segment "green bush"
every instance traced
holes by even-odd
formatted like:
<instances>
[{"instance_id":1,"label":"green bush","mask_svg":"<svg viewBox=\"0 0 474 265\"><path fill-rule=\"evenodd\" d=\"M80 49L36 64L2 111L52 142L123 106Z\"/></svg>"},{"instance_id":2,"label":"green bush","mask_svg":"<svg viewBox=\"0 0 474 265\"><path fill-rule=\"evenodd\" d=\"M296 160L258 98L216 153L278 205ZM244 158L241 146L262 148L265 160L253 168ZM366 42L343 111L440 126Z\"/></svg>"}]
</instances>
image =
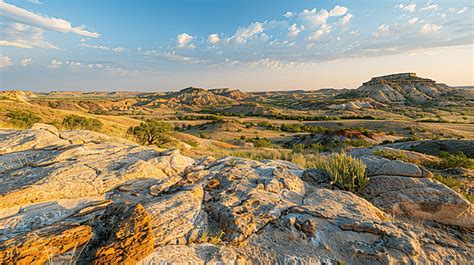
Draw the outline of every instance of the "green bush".
<instances>
[{"instance_id":1,"label":"green bush","mask_svg":"<svg viewBox=\"0 0 474 265\"><path fill-rule=\"evenodd\" d=\"M347 190L355 193L360 191L367 183L368 179L365 175L366 166L360 159L354 158L343 153L335 153L319 164L318 168L326 172L331 180L331 184L336 186L344 190Z\"/></svg>"},{"instance_id":2,"label":"green bush","mask_svg":"<svg viewBox=\"0 0 474 265\"><path fill-rule=\"evenodd\" d=\"M166 144L172 143L174 140L170 134L173 130L172 124L154 120L150 120L152 121L143 122L138 126L134 127L130 127L127 132L129 134L134 136L137 142L143 145L153 145L162 146Z\"/></svg>"},{"instance_id":3,"label":"green bush","mask_svg":"<svg viewBox=\"0 0 474 265\"><path fill-rule=\"evenodd\" d=\"M440 170L447 169L461 168L472 169L474 166L472 160L467 157L463 152L460 151L455 154L450 154L446 152L440 152L439 156L442 160L434 162L429 162L425 163L426 166L437 169L442 169Z\"/></svg>"},{"instance_id":4,"label":"green bush","mask_svg":"<svg viewBox=\"0 0 474 265\"><path fill-rule=\"evenodd\" d=\"M365 140L361 139L345 139L343 143L344 146L349 147L369 147L373 145L369 142Z\"/></svg>"},{"instance_id":5,"label":"green bush","mask_svg":"<svg viewBox=\"0 0 474 265\"><path fill-rule=\"evenodd\" d=\"M96 119L91 118L87 118L82 116L72 114L65 117L62 122L62 127L66 129L72 130L81 129L95 131L99 131L102 127L103 126L102 122Z\"/></svg>"},{"instance_id":6,"label":"green bush","mask_svg":"<svg viewBox=\"0 0 474 265\"><path fill-rule=\"evenodd\" d=\"M372 153L376 156L378 156L391 160L398 160L406 162L410 162L409 156L405 153L401 151L389 150L378 149Z\"/></svg>"},{"instance_id":7,"label":"green bush","mask_svg":"<svg viewBox=\"0 0 474 265\"><path fill-rule=\"evenodd\" d=\"M433 179L434 179L440 182L445 185L454 190L457 190L463 184L462 181L459 180L451 176L445 176L447 177L438 174L434 174Z\"/></svg>"},{"instance_id":8,"label":"green bush","mask_svg":"<svg viewBox=\"0 0 474 265\"><path fill-rule=\"evenodd\" d=\"M35 123L39 122L41 119L37 116L32 113L16 110L12 110L7 113L7 117L10 119L7 121L15 127L20 128L25 128L29 127Z\"/></svg>"},{"instance_id":9,"label":"green bush","mask_svg":"<svg viewBox=\"0 0 474 265\"><path fill-rule=\"evenodd\" d=\"M269 139L265 138L261 138L257 136L258 137L256 137L247 141L252 142L255 147L270 147L272 146L272 142Z\"/></svg>"}]
</instances>

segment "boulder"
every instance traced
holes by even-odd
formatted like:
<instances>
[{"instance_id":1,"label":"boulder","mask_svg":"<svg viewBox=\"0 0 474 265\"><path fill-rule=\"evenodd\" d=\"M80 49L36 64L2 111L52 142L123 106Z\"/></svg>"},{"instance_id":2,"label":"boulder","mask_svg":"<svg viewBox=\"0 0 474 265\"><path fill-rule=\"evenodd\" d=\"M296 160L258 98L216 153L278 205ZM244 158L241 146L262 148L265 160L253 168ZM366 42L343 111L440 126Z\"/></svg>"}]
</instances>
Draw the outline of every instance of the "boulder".
<instances>
[{"instance_id":1,"label":"boulder","mask_svg":"<svg viewBox=\"0 0 474 265\"><path fill-rule=\"evenodd\" d=\"M398 215L406 215L424 219L433 220L442 223L462 226L467 227L474 227L474 213L472 204L461 195L442 184L434 180L423 178L415 178L395 176L376 176L370 178L368 183L361 193L370 200L373 204L390 213Z\"/></svg>"},{"instance_id":2,"label":"boulder","mask_svg":"<svg viewBox=\"0 0 474 265\"><path fill-rule=\"evenodd\" d=\"M430 172L422 167L411 163L395 160L390 160L385 158L374 156L361 156L359 157L366 165L366 175L369 177L373 176L386 175L398 176L415 177L422 178L431 176Z\"/></svg>"},{"instance_id":3,"label":"boulder","mask_svg":"<svg viewBox=\"0 0 474 265\"><path fill-rule=\"evenodd\" d=\"M10 207L27 203L36 203L61 199L74 199L100 195L129 180L144 178L166 179L179 173L187 166L192 164L194 160L181 156L177 150L167 153L161 153L148 148L119 143L105 142L92 142L76 145L69 144L50 132L40 129L15 132L0 141L0 145L7 150L18 150L0 155L0 179L4 180L0 190L0 208ZM16 138L26 138L30 143L33 139L42 145L30 145L32 144L17 146L16 143L25 142ZM54 147L44 147L46 142L55 143ZM12 145L12 136L16 139ZM22 150L29 147L31 150Z\"/></svg>"}]
</instances>

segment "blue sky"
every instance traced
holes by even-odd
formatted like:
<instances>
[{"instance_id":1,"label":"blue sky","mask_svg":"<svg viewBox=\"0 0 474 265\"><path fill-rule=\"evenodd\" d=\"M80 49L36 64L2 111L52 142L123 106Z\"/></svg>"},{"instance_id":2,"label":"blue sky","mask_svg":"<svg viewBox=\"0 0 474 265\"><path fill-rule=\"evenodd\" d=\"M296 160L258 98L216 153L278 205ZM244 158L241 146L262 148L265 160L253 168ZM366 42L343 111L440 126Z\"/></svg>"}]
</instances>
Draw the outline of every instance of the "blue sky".
<instances>
[{"instance_id":1,"label":"blue sky","mask_svg":"<svg viewBox=\"0 0 474 265\"><path fill-rule=\"evenodd\" d=\"M245 90L314 89L325 87L354 87L374 75L404 71L417 72L421 75L454 85L473 85L473 71L474 5L469 1L348 1L210 0L163 1L99 0L0 0L0 89L29 89L37 91L62 90L130 90L153 91L175 90L188 86L215 87L233 87Z\"/></svg>"}]
</instances>

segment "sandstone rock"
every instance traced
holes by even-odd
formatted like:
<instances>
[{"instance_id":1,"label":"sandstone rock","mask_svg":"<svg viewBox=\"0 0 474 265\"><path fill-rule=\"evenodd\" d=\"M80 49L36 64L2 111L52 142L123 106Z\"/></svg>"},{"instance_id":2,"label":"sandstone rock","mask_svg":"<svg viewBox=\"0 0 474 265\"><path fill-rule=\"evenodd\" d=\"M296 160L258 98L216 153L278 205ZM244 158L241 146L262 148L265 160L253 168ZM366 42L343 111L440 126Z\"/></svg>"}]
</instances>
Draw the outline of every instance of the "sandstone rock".
<instances>
[{"instance_id":1,"label":"sandstone rock","mask_svg":"<svg viewBox=\"0 0 474 265\"><path fill-rule=\"evenodd\" d=\"M130 264L141 260L153 251L154 243L154 237L152 232L151 217L140 204L133 205L117 204L113 204L108 207L103 217L103 223L99 229L98 238L100 246L94 254L93 264L104 264L119 263Z\"/></svg>"},{"instance_id":2,"label":"sandstone rock","mask_svg":"<svg viewBox=\"0 0 474 265\"><path fill-rule=\"evenodd\" d=\"M0 191L0 209L16 205L61 199L72 199L103 194L125 181L142 178L166 179L179 173L187 166L193 163L192 159L181 156L177 150L167 153L160 153L151 149L118 143L104 142L90 142L79 145L71 145L49 132L41 129L15 132L0 141L0 146L6 150L15 150L19 152L3 154L0 158L0 178L4 181ZM61 144L55 148L45 148L46 142L50 143ZM31 150L18 151L28 148L35 149ZM18 143L25 143L24 139L29 140L24 144L18 145Z\"/></svg>"},{"instance_id":3,"label":"sandstone rock","mask_svg":"<svg viewBox=\"0 0 474 265\"><path fill-rule=\"evenodd\" d=\"M174 193L170 195L166 195L160 198L145 204L145 207L152 217L151 223L152 225L152 230L155 236L155 245L164 245L170 243L175 243L181 239L187 242L187 238L184 238L194 229L200 229L198 220L201 209L201 204L204 196L203 189L197 185L188 188L188 189Z\"/></svg>"},{"instance_id":4,"label":"sandstone rock","mask_svg":"<svg viewBox=\"0 0 474 265\"><path fill-rule=\"evenodd\" d=\"M35 130L44 130L49 132L59 137L59 131L55 126L47 124L38 123L31 125L30 129Z\"/></svg>"},{"instance_id":5,"label":"sandstone rock","mask_svg":"<svg viewBox=\"0 0 474 265\"><path fill-rule=\"evenodd\" d=\"M362 156L358 157L366 164L366 175L370 177L372 176L387 175L400 176L413 177L417 177L421 178L430 176L430 172L414 164L396 160L391 160L379 157L373 156Z\"/></svg>"},{"instance_id":6,"label":"sandstone rock","mask_svg":"<svg viewBox=\"0 0 474 265\"><path fill-rule=\"evenodd\" d=\"M368 197L372 203L389 212L398 215L402 214L424 219L434 220L442 223L451 224L469 227L474 227L474 213L472 204L461 195L442 184L433 180L425 178L414 178L394 176L377 176L371 177L366 187L363 189L362 194Z\"/></svg>"},{"instance_id":7,"label":"sandstone rock","mask_svg":"<svg viewBox=\"0 0 474 265\"><path fill-rule=\"evenodd\" d=\"M252 264L248 258L240 254L231 247L221 246L217 246L210 244L201 244L199 245L191 245L187 246L183 245L175 245L161 246L155 249L155 251L143 260L143 264L170 264L174 263L189 264L236 264L240 265L247 264Z\"/></svg>"},{"instance_id":8,"label":"sandstone rock","mask_svg":"<svg viewBox=\"0 0 474 265\"><path fill-rule=\"evenodd\" d=\"M41 149L46 147L59 146L67 144L68 142L60 138L54 133L49 130L46 130L38 127L49 126L47 125L36 125L34 129L22 130L20 131L12 130L4 132L0 138L0 155L15 152L20 152L20 151ZM28 163L25 160L24 163Z\"/></svg>"},{"instance_id":9,"label":"sandstone rock","mask_svg":"<svg viewBox=\"0 0 474 265\"><path fill-rule=\"evenodd\" d=\"M85 244L92 238L91 227L87 226L77 226L65 224L59 224L57 225L43 228L19 237L14 238L0 243L0 262L3 264L42 264L47 262L54 256L79 247Z\"/></svg>"},{"instance_id":10,"label":"sandstone rock","mask_svg":"<svg viewBox=\"0 0 474 265\"><path fill-rule=\"evenodd\" d=\"M80 131L61 132L59 137L47 128L39 125L32 129L21 131L0 131L0 198L0 263L23 263L39 260L58 264L79 263L131 263L154 264L161 263L222 264L335 264L345 262L350 264L449 263L453 261L463 264L473 261L472 207L456 193L435 181L421 177L426 176L423 168L407 163L399 163L374 157L369 154L363 155L370 166L370 180L364 194L372 203L352 193L332 189L325 174L315 169L304 170L295 164L281 161L256 161L232 157L219 159L205 158L197 161L180 155L177 150L159 152L152 149L112 140L95 133L84 133L83 137L76 136ZM401 215L390 216L381 210L393 213ZM422 223L412 217L425 218ZM459 225L453 227L439 222Z\"/></svg>"},{"instance_id":11,"label":"sandstone rock","mask_svg":"<svg viewBox=\"0 0 474 265\"><path fill-rule=\"evenodd\" d=\"M257 231L278 218L283 210L301 201L305 191L304 183L299 177L293 174L284 166L280 164L271 166L254 161L244 159L228 157L217 161L209 167L210 183L215 182L220 184L210 186L206 184L206 190L213 199L207 202L206 210L218 225L220 230L224 231L226 240L238 242L243 240L251 234Z\"/></svg>"}]
</instances>

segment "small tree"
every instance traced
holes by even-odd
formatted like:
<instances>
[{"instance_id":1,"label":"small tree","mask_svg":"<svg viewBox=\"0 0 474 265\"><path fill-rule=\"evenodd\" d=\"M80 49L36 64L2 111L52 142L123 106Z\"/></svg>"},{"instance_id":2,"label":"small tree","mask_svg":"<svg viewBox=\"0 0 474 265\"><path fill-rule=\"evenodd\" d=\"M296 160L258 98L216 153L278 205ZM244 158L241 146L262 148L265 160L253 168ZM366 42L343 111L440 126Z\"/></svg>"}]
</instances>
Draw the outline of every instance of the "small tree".
<instances>
[{"instance_id":1,"label":"small tree","mask_svg":"<svg viewBox=\"0 0 474 265\"><path fill-rule=\"evenodd\" d=\"M145 145L154 145L161 146L165 144L173 142L173 139L170 135L171 131L173 131L173 127L168 123L152 120L151 121L143 122L138 126L134 127L130 127L127 132L128 133L134 136L138 143Z\"/></svg>"}]
</instances>

